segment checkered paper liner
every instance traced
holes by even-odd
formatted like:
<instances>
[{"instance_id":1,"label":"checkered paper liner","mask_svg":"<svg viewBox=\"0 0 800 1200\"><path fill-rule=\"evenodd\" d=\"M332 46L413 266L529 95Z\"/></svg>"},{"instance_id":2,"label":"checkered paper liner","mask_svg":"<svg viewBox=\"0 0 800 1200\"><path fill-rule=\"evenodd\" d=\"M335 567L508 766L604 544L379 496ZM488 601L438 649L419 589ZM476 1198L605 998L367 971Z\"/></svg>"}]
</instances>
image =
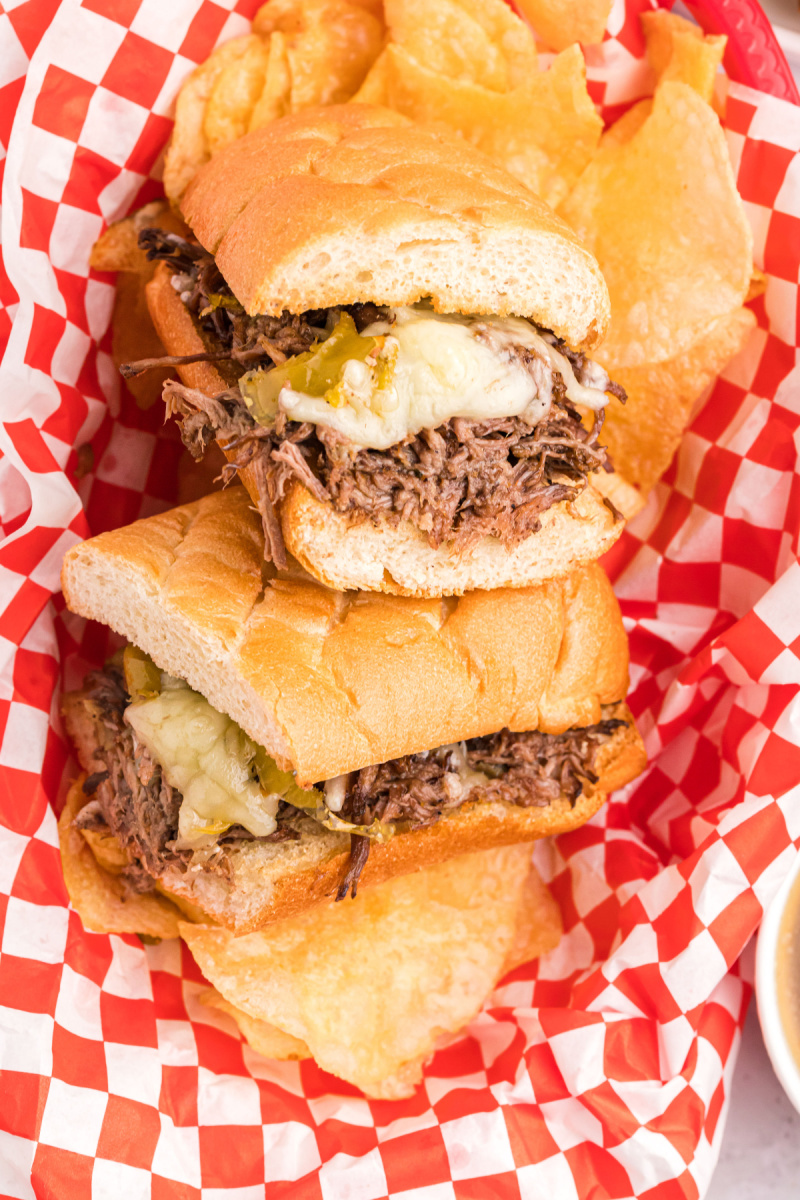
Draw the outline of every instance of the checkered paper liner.
<instances>
[{"instance_id":1,"label":"checkered paper liner","mask_svg":"<svg viewBox=\"0 0 800 1200\"><path fill-rule=\"evenodd\" d=\"M216 42L244 32L257 0L0 0L0 141L7 149L3 203L0 332L9 341L0 372L0 597L0 1194L15 1197L246 1200L288 1196L302 1200L468 1200L517 1198L682 1200L703 1195L715 1162L749 987L737 961L800 844L800 567L798 560L800 373L796 373L798 269L800 265L800 109L734 84L725 117L729 144L769 290L754 304L760 328L700 409L668 474L608 560L631 639L633 706L653 763L644 779L615 796L588 826L536 850L536 862L562 906L566 934L556 952L504 979L467 1033L434 1057L413 1100L374 1103L309 1062L269 1063L248 1050L228 1018L197 1003L202 980L186 949L174 941L145 947L135 937L88 935L68 904L57 855L56 816L72 766L57 715L58 685L72 686L105 656L108 635L66 613L57 589L61 556L73 541L174 504L180 442L158 412L140 413L115 375L108 348L113 278L87 269L88 249L105 224L160 193L159 160L178 83ZM608 114L646 88L636 3L615 5L603 51L589 51L590 88ZM91 443L95 468L78 480L76 446Z\"/></svg>"}]
</instances>

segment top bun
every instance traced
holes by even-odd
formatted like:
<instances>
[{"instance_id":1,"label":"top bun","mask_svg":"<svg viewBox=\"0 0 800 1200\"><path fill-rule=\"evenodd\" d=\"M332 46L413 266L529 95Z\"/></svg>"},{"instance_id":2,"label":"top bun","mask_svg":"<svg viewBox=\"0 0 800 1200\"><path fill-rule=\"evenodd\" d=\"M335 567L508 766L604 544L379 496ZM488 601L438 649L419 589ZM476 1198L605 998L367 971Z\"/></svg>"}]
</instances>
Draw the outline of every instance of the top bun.
<instances>
[{"instance_id":1,"label":"top bun","mask_svg":"<svg viewBox=\"0 0 800 1200\"><path fill-rule=\"evenodd\" d=\"M226 712L285 769L293 768L303 785L436 746L509 728L557 733L601 720L603 706L622 700L628 685L628 647L619 609L607 578L597 564L535 588L472 593L454 600L416 600L371 593L337 593L317 583L296 566L280 575L264 564L261 522L244 490L237 487L87 540L66 553L62 573L63 593L70 610L105 623L147 652L161 668L184 679L221 711Z\"/></svg>"},{"instance_id":2,"label":"top bun","mask_svg":"<svg viewBox=\"0 0 800 1200\"><path fill-rule=\"evenodd\" d=\"M202 245L213 254L228 284L249 313L278 314L359 302L405 306L430 296L437 311L523 316L555 332L573 347L590 349L601 340L609 320L609 297L599 265L570 228L540 199L460 137L414 124L395 112L377 106L348 104L308 109L273 122L228 145L196 174L183 199L183 214Z\"/></svg>"}]
</instances>

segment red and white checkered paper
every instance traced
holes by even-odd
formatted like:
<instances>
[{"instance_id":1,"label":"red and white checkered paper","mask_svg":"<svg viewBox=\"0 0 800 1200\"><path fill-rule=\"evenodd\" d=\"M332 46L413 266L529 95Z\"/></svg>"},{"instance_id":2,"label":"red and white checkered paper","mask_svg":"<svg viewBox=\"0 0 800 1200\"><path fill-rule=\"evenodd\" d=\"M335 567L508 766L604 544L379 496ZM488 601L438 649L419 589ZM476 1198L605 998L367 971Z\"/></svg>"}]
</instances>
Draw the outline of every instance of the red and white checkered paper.
<instances>
[{"instance_id":1,"label":"red and white checkered paper","mask_svg":"<svg viewBox=\"0 0 800 1200\"><path fill-rule=\"evenodd\" d=\"M800 258L800 109L736 85L731 89L726 124L738 180L769 282L753 341L713 388L667 476L609 558L631 640L633 706L653 763L641 782L614 797L591 824L536 851L538 864L562 906L566 933L557 951L506 978L464 1036L434 1057L413 1100L374 1103L309 1062L278 1064L252 1054L227 1017L197 1003L202 977L178 942L145 947L135 937L90 935L68 906L57 854L56 816L71 767L57 712L58 685L73 686L106 652L106 633L67 614L57 590L61 554L77 539L163 509L174 501L180 444L158 410L140 413L117 378L108 351L113 278L87 269L88 250L105 224L160 193L158 164L178 83L217 41L243 32L258 0L4 0L0 5L0 140L7 145L0 280L0 335L9 339L0 374L0 597L0 1194L18 1198L161 1200L282 1197L304 1200L590 1200L690 1200L703 1194L714 1166L749 987L736 963L800 844L800 567L798 556L800 386L797 305ZM603 50L590 52L590 85L596 101L614 113L647 86L636 13L648 0L616 4ZM96 470L76 481L77 446L92 444Z\"/></svg>"}]
</instances>

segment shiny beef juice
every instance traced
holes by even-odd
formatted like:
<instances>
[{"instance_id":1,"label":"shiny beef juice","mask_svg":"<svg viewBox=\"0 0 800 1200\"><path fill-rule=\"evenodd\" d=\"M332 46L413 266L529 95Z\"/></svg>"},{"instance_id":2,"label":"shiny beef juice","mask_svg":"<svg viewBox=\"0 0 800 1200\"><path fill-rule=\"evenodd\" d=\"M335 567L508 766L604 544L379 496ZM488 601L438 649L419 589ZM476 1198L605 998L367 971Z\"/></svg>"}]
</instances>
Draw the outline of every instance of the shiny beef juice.
<instances>
[{"instance_id":1,"label":"shiny beef juice","mask_svg":"<svg viewBox=\"0 0 800 1200\"><path fill-rule=\"evenodd\" d=\"M793 885L782 916L778 939L776 959L776 989L781 1023L794 1060L800 1067L800 875Z\"/></svg>"}]
</instances>

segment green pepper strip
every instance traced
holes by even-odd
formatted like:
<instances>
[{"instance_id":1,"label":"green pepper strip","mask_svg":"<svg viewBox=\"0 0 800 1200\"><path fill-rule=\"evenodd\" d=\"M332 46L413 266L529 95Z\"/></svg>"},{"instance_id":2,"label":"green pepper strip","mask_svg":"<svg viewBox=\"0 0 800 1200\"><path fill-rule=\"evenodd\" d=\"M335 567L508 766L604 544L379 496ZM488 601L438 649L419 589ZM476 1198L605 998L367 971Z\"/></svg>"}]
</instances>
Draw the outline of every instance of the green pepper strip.
<instances>
[{"instance_id":1,"label":"green pepper strip","mask_svg":"<svg viewBox=\"0 0 800 1200\"><path fill-rule=\"evenodd\" d=\"M129 644L124 648L122 663L126 690L132 702L154 698L161 693L161 672L148 655L134 645Z\"/></svg>"},{"instance_id":2,"label":"green pepper strip","mask_svg":"<svg viewBox=\"0 0 800 1200\"><path fill-rule=\"evenodd\" d=\"M347 313L342 313L338 322L327 339L281 365L267 370L258 369L245 373L239 381L241 394L256 420L265 424L272 422L277 414L278 398L283 387L288 385L293 391L325 399L335 407L344 402L337 395L337 385L347 362L354 360L364 362L381 348L384 342L384 337L365 337L358 334L352 317Z\"/></svg>"}]
</instances>

